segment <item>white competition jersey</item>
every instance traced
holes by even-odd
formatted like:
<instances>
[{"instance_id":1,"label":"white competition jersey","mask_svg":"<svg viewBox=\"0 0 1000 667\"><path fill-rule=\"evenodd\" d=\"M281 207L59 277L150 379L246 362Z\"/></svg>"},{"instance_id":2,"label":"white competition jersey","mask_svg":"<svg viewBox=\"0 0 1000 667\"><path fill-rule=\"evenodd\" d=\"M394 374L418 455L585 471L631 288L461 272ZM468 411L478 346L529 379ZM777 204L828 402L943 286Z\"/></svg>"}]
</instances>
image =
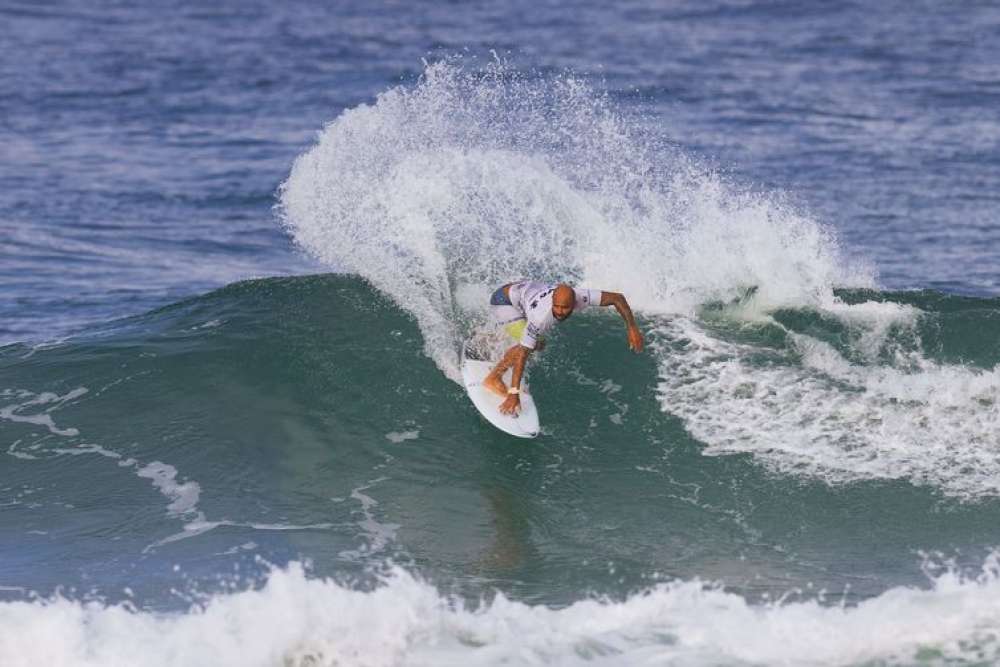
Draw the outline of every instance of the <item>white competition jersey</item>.
<instances>
[{"instance_id":1,"label":"white competition jersey","mask_svg":"<svg viewBox=\"0 0 1000 667\"><path fill-rule=\"evenodd\" d=\"M558 283L549 283L526 281L510 284L509 296L513 306L523 313L527 323L520 344L533 350L538 337L558 321L552 313L552 298ZM578 288L573 288L575 295L574 312L593 305L600 305L602 291Z\"/></svg>"}]
</instances>

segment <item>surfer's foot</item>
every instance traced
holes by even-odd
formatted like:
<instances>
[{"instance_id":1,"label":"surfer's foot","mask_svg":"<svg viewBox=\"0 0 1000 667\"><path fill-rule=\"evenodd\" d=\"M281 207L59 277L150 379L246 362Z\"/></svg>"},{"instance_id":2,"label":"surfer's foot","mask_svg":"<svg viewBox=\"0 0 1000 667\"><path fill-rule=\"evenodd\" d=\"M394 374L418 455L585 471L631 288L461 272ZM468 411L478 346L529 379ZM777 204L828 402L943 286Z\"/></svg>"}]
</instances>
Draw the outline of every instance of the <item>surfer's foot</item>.
<instances>
[{"instance_id":1,"label":"surfer's foot","mask_svg":"<svg viewBox=\"0 0 1000 667\"><path fill-rule=\"evenodd\" d=\"M487 376L483 381L483 386L500 396L505 397L507 396L507 387L503 380L498 377L492 376Z\"/></svg>"}]
</instances>

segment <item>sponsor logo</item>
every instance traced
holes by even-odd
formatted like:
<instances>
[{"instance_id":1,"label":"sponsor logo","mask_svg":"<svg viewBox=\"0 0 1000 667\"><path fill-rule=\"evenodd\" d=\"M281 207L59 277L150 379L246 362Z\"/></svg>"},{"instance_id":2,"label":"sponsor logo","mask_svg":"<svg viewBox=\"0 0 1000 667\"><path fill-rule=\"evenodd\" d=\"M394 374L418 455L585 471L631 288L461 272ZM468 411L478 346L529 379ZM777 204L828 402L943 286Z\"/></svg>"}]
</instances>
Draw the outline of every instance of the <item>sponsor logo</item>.
<instances>
[{"instance_id":1,"label":"sponsor logo","mask_svg":"<svg viewBox=\"0 0 1000 667\"><path fill-rule=\"evenodd\" d=\"M554 288L550 288L537 296L530 304L530 308L533 309L537 308L539 302L547 297L552 294L555 290Z\"/></svg>"}]
</instances>

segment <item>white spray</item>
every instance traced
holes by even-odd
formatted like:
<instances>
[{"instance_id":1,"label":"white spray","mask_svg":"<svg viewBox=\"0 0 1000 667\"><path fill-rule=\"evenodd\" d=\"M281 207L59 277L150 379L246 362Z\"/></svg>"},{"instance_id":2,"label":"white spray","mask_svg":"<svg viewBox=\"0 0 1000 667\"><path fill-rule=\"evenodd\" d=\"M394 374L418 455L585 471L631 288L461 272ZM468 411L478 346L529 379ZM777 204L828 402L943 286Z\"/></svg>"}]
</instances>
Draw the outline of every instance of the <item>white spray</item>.
<instances>
[{"instance_id":1,"label":"white spray","mask_svg":"<svg viewBox=\"0 0 1000 667\"><path fill-rule=\"evenodd\" d=\"M332 268L359 274L414 316L424 336L426 352L449 378L458 379L456 355L467 322L484 310L490 289L519 276L559 280L625 293L641 312L689 312L708 299L726 298L747 287L758 286L758 300L770 304L814 304L832 299L831 285L869 283L870 278L845 276L835 241L826 229L781 202L780 197L737 190L659 137L640 131L604 97L574 76L528 76L499 61L474 70L453 59L428 66L416 86L395 88L379 95L375 103L346 111L322 130L317 145L298 158L280 193L283 221L302 248Z\"/></svg>"}]
</instances>

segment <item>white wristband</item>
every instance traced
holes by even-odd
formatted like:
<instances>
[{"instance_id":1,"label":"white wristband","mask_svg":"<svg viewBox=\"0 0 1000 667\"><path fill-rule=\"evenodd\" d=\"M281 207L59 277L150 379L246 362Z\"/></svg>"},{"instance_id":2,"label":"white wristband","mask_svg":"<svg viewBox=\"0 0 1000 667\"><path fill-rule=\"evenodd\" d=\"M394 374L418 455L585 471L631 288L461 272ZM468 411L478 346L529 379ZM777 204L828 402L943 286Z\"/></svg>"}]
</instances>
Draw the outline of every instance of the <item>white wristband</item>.
<instances>
[{"instance_id":1,"label":"white wristband","mask_svg":"<svg viewBox=\"0 0 1000 667\"><path fill-rule=\"evenodd\" d=\"M509 387L507 391L508 394L512 395L516 395L520 393L520 389L518 388L513 387Z\"/></svg>"}]
</instances>

